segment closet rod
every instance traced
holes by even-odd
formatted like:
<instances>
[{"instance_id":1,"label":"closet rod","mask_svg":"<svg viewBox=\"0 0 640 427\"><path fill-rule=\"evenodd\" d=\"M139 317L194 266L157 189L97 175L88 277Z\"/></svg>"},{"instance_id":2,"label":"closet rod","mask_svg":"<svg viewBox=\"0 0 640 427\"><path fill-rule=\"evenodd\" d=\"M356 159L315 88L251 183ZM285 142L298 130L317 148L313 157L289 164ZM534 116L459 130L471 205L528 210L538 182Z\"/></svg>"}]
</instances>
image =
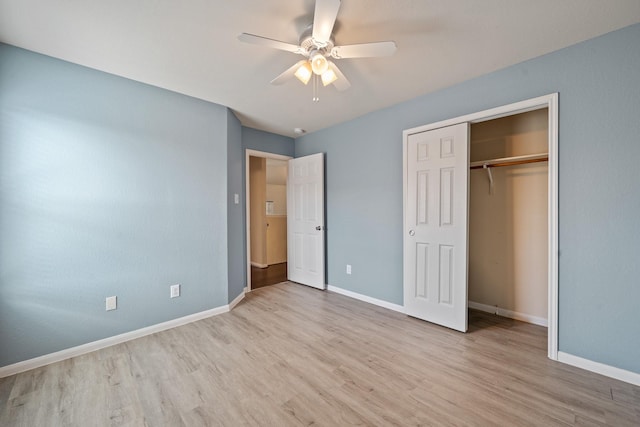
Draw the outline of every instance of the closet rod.
<instances>
[{"instance_id":1,"label":"closet rod","mask_svg":"<svg viewBox=\"0 0 640 427\"><path fill-rule=\"evenodd\" d=\"M490 160L478 161L470 163L470 169L481 169L485 167L485 164L488 167L497 167L517 165L540 162L548 161L548 154L539 154L518 156L494 159Z\"/></svg>"}]
</instances>

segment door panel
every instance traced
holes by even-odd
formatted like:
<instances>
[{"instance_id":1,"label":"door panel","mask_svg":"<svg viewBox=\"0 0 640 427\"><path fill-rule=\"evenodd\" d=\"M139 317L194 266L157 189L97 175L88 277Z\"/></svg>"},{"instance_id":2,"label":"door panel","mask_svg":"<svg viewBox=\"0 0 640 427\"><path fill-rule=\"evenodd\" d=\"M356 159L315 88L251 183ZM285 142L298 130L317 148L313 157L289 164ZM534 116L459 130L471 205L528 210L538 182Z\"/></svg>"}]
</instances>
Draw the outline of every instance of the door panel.
<instances>
[{"instance_id":1,"label":"door panel","mask_svg":"<svg viewBox=\"0 0 640 427\"><path fill-rule=\"evenodd\" d=\"M467 277L468 189L468 124L464 124L408 135L406 143L406 195L404 245L404 303L407 314L464 332L467 330Z\"/></svg>"},{"instance_id":2,"label":"door panel","mask_svg":"<svg viewBox=\"0 0 640 427\"><path fill-rule=\"evenodd\" d=\"M313 155L289 160L288 189L288 257L290 261L288 265L288 279L303 284L321 289L325 288L325 255L324 214L324 155L320 153Z\"/></svg>"}]
</instances>

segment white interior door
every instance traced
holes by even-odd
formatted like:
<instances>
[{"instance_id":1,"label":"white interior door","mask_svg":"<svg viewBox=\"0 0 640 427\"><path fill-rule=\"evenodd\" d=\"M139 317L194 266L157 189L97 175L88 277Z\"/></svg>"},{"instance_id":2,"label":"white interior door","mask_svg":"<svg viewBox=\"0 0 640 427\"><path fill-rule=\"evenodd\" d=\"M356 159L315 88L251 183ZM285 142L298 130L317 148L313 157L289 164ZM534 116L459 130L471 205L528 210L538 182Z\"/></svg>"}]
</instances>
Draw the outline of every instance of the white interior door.
<instances>
[{"instance_id":1,"label":"white interior door","mask_svg":"<svg viewBox=\"0 0 640 427\"><path fill-rule=\"evenodd\" d=\"M406 165L405 169L406 189L404 240L404 306L407 314L422 319L464 332L467 330L467 282L468 186L468 123L408 135L405 144Z\"/></svg>"},{"instance_id":2,"label":"white interior door","mask_svg":"<svg viewBox=\"0 0 640 427\"><path fill-rule=\"evenodd\" d=\"M325 245L324 202L324 153L312 155L289 160L287 191L287 229L288 275L289 280L321 289L325 289Z\"/></svg>"}]
</instances>

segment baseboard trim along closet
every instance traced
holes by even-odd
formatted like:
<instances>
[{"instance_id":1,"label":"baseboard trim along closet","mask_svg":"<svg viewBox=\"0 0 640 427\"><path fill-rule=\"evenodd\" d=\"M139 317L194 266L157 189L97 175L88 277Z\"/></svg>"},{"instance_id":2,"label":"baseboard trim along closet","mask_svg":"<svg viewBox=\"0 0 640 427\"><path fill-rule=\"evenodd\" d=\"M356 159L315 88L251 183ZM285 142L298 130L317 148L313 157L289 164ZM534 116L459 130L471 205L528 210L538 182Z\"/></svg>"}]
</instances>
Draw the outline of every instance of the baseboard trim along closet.
<instances>
[{"instance_id":1,"label":"baseboard trim along closet","mask_svg":"<svg viewBox=\"0 0 640 427\"><path fill-rule=\"evenodd\" d=\"M362 301L385 308L405 314L404 307L400 305L392 303L382 300L374 298L338 287L330 285L328 285L327 290L352 298Z\"/></svg>"},{"instance_id":2,"label":"baseboard trim along closet","mask_svg":"<svg viewBox=\"0 0 640 427\"><path fill-rule=\"evenodd\" d=\"M264 268L268 268L268 264L263 264L251 261L250 264L254 267L263 269Z\"/></svg>"},{"instance_id":3,"label":"baseboard trim along closet","mask_svg":"<svg viewBox=\"0 0 640 427\"><path fill-rule=\"evenodd\" d=\"M488 305L470 301L468 303L469 308L476 309L481 311L490 313L505 317L530 323L541 326L548 327L548 320L545 318L538 317L505 309L495 306Z\"/></svg>"},{"instance_id":4,"label":"baseboard trim along closet","mask_svg":"<svg viewBox=\"0 0 640 427\"><path fill-rule=\"evenodd\" d=\"M118 344L197 321L228 312L240 302L245 297L246 287L242 293L229 304L212 309L189 315L143 328L74 347L2 367L0 367L0 378L6 377L78 356Z\"/></svg>"},{"instance_id":5,"label":"baseboard trim along closet","mask_svg":"<svg viewBox=\"0 0 640 427\"><path fill-rule=\"evenodd\" d=\"M563 363L593 372L612 378L638 386L640 386L640 373L636 373L601 363L593 361L559 351L558 354L558 361Z\"/></svg>"}]
</instances>

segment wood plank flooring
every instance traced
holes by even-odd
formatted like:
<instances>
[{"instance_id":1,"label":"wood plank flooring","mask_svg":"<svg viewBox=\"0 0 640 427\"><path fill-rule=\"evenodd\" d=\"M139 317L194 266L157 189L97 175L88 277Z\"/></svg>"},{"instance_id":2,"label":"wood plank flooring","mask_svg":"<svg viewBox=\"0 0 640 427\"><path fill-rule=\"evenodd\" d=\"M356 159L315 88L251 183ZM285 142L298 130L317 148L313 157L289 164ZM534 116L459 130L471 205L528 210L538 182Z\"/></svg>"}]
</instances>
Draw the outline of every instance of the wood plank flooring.
<instances>
[{"instance_id":1,"label":"wood plank flooring","mask_svg":"<svg viewBox=\"0 0 640 427\"><path fill-rule=\"evenodd\" d=\"M546 329L540 327L479 312L471 311L470 332L465 335L340 295L289 283L283 283L253 291L231 312L0 380L0 426L289 426L310 425L547 426L585 425L640 426L640 388L552 361L546 358Z\"/></svg>"}]
</instances>

